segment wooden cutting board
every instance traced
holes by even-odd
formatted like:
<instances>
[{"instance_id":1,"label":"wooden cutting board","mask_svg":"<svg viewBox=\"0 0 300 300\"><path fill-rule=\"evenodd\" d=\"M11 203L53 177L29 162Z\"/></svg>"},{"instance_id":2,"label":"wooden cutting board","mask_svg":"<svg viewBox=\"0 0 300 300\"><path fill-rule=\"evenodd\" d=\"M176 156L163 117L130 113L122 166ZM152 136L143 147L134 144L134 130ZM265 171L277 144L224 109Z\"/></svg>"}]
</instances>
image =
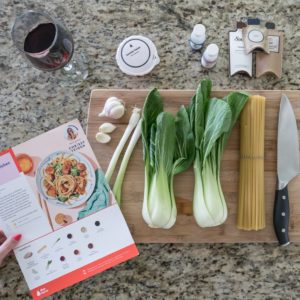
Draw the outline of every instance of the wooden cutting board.
<instances>
[{"instance_id":1,"label":"wooden cutting board","mask_svg":"<svg viewBox=\"0 0 300 300\"><path fill-rule=\"evenodd\" d=\"M192 168L186 172L175 177L175 192L178 210L177 220L175 226L168 230L149 228L143 221L141 212L142 208L144 180L144 167L142 157L142 144L140 140L129 163L124 181L123 190L122 210L136 242L141 243L179 243L183 242L198 243L213 243L217 242L232 243L257 242L277 242L273 229L272 220L274 196L276 185L276 158L277 136L277 122L279 106L282 91L248 91L253 95L258 94L266 97L265 159L265 185L266 217L267 225L265 229L260 231L244 231L236 229L237 205L239 170L239 124L235 125L225 151L222 162L221 181L229 213L227 221L223 225L212 228L200 228L196 223L192 214L192 203L194 180ZM101 166L105 172L116 147L127 125L133 106L142 107L148 90L104 90L98 89L91 92L87 132L88 138ZM289 184L290 206L291 213L290 224L290 240L294 242L300 242L300 175ZM101 113L105 100L111 96L115 96L124 100L127 107L127 113L122 119L114 121L110 119L97 117L100 111ZM165 105L165 110L175 114L181 104L187 104L194 91L184 90L161 90ZM99 144L95 139L95 135L103 122L115 123L118 127L112 134L112 141L107 144ZM300 91L283 91L289 98L294 109L299 129L300 115ZM214 91L213 96L222 97L230 91ZM115 182L113 177L111 183Z\"/></svg>"}]
</instances>

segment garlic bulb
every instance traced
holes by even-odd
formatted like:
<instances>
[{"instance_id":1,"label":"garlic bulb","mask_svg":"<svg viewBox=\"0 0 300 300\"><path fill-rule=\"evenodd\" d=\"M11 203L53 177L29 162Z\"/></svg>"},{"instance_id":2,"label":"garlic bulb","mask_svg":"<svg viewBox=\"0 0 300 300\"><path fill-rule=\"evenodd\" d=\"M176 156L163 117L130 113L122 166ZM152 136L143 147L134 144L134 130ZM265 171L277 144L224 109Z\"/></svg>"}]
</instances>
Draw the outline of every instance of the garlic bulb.
<instances>
[{"instance_id":1,"label":"garlic bulb","mask_svg":"<svg viewBox=\"0 0 300 300\"><path fill-rule=\"evenodd\" d=\"M122 117L124 115L125 111L125 106L124 101L121 100L116 97L111 97L106 100L103 110L99 115L100 117L103 116L109 117L114 119L118 119Z\"/></svg>"},{"instance_id":2,"label":"garlic bulb","mask_svg":"<svg viewBox=\"0 0 300 300\"><path fill-rule=\"evenodd\" d=\"M104 111L103 110L102 114L104 113L104 115L109 116L111 110L114 108L121 106L119 101L117 100L111 100L113 101L106 102L104 107Z\"/></svg>"},{"instance_id":3,"label":"garlic bulb","mask_svg":"<svg viewBox=\"0 0 300 300\"><path fill-rule=\"evenodd\" d=\"M118 105L120 106L113 107L110 111L109 116L114 119L118 119L122 117L124 115L125 111L125 107L122 105Z\"/></svg>"},{"instance_id":4,"label":"garlic bulb","mask_svg":"<svg viewBox=\"0 0 300 300\"><path fill-rule=\"evenodd\" d=\"M117 101L122 104L125 105L124 101L123 100L118 98L114 96L110 97L105 101L108 103L115 101Z\"/></svg>"},{"instance_id":5,"label":"garlic bulb","mask_svg":"<svg viewBox=\"0 0 300 300\"><path fill-rule=\"evenodd\" d=\"M96 139L99 143L103 143L104 144L110 142L111 138L108 134L102 132L98 132L96 135Z\"/></svg>"},{"instance_id":6,"label":"garlic bulb","mask_svg":"<svg viewBox=\"0 0 300 300\"><path fill-rule=\"evenodd\" d=\"M100 125L99 130L99 132L108 133L112 133L116 128L116 126L110 123L102 123L104 124Z\"/></svg>"}]
</instances>

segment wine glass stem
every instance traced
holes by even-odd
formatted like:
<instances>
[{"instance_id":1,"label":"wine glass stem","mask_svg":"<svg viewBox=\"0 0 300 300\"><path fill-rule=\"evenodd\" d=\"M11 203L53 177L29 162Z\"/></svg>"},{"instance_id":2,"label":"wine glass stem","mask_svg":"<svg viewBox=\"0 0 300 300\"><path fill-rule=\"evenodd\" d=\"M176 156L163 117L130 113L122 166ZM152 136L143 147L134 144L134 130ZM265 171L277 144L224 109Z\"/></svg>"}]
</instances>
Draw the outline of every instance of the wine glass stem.
<instances>
[{"instance_id":1,"label":"wine glass stem","mask_svg":"<svg viewBox=\"0 0 300 300\"><path fill-rule=\"evenodd\" d=\"M76 54L74 53L68 64L65 65L62 70L63 74L69 77L73 80L81 81L86 79L88 76L88 65L86 57L82 54Z\"/></svg>"}]
</instances>

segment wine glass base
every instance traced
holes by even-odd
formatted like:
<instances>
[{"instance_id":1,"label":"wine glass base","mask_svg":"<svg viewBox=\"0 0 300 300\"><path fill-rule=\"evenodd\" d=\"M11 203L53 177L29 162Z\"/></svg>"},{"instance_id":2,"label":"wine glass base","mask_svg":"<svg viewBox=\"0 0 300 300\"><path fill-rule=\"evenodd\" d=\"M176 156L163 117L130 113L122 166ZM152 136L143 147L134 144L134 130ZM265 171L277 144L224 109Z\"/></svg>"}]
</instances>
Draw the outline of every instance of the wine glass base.
<instances>
[{"instance_id":1,"label":"wine glass base","mask_svg":"<svg viewBox=\"0 0 300 300\"><path fill-rule=\"evenodd\" d=\"M74 86L82 84L87 78L89 74L88 64L88 60L86 56L84 54L80 53L75 53L75 51L71 59L67 65L66 65L60 70L62 75L63 75L61 80L60 79L60 84L63 86Z\"/></svg>"}]
</instances>

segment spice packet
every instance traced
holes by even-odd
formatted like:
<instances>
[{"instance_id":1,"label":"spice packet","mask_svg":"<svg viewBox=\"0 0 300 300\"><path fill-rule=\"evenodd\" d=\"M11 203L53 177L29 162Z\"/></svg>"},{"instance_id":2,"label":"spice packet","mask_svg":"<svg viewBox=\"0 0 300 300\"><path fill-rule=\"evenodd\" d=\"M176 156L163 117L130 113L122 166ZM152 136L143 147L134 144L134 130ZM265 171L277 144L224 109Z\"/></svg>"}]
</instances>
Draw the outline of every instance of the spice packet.
<instances>
[{"instance_id":1,"label":"spice packet","mask_svg":"<svg viewBox=\"0 0 300 300\"><path fill-rule=\"evenodd\" d=\"M265 27L261 26L260 21L261 20L257 18L253 19L248 18L248 25L242 29L243 36L243 40L245 45L246 53L248 54L254 51L263 51L267 53L269 53L268 33L268 29Z\"/></svg>"},{"instance_id":2,"label":"spice packet","mask_svg":"<svg viewBox=\"0 0 300 300\"><path fill-rule=\"evenodd\" d=\"M268 54L262 52L256 53L256 77L259 77L267 73L273 74L279 78L281 78L282 74L282 59L283 55L284 37L284 32L273 29L269 29L268 36L268 44L270 53Z\"/></svg>"}]
</instances>

